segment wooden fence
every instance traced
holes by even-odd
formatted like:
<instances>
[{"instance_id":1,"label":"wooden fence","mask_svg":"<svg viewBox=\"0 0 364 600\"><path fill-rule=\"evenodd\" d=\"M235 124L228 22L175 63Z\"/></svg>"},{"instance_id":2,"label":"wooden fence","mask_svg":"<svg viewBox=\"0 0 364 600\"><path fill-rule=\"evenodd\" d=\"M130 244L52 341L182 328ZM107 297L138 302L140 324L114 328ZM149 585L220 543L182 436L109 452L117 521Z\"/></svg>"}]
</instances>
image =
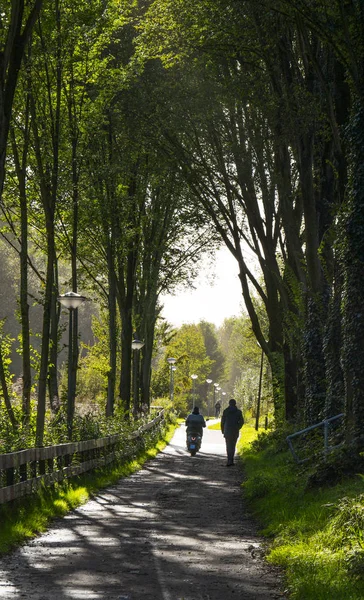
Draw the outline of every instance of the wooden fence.
<instances>
[{"instance_id":1,"label":"wooden fence","mask_svg":"<svg viewBox=\"0 0 364 600\"><path fill-rule=\"evenodd\" d=\"M97 468L106 466L116 460L129 456L125 451L126 442L131 443L142 437L145 432L154 428L164 420L164 411L161 411L157 417L137 430L126 441L124 435L120 434L97 439L67 443L41 448L33 448L0 455L0 505L36 491L43 485L46 486Z\"/></svg>"}]
</instances>

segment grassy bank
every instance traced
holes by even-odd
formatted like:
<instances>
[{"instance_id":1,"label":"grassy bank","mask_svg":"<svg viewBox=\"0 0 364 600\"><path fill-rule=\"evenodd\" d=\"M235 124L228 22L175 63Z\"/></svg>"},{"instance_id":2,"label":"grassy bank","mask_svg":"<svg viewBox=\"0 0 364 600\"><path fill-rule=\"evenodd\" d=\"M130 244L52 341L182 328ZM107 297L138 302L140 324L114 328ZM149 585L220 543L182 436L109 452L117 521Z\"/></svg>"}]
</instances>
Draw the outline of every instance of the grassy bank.
<instances>
[{"instance_id":1,"label":"grassy bank","mask_svg":"<svg viewBox=\"0 0 364 600\"><path fill-rule=\"evenodd\" d=\"M99 490L115 483L122 477L126 476L140 469L145 462L153 458L163 449L173 436L175 425L171 424L162 434L159 440L151 439L150 447L142 450L132 460L117 464L107 469L93 472L43 490L36 494L11 503L0 506L0 554L6 553L12 548L46 530L53 518L62 516L71 510L84 503Z\"/></svg>"},{"instance_id":2,"label":"grassy bank","mask_svg":"<svg viewBox=\"0 0 364 600\"><path fill-rule=\"evenodd\" d=\"M289 597L296 600L364 600L364 514L363 473L344 478L335 485L330 485L330 480L320 485L312 485L314 465L304 467L296 465L286 447L285 441L275 436L264 436L255 441L256 433L253 427L245 424L239 448L244 461L246 480L243 484L244 493L262 527L262 532L270 541L267 560L285 569Z\"/></svg>"}]
</instances>

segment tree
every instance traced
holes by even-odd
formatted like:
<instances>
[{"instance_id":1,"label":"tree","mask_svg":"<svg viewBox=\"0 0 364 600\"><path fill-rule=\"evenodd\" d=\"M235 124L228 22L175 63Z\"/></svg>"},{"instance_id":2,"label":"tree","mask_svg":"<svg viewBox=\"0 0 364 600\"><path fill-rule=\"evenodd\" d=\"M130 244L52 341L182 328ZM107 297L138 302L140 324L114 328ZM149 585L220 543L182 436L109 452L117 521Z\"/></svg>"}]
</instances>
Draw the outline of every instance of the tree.
<instances>
[{"instance_id":1,"label":"tree","mask_svg":"<svg viewBox=\"0 0 364 600\"><path fill-rule=\"evenodd\" d=\"M284 1L279 12L269 3L261 3L271 9L262 12L260 6L247 2L230 5L223 1L216 3L175 3L172 12L168 0L152 3L143 23L139 44L148 43L149 56L157 56L167 65L177 69L184 78L180 101L184 108L184 131L167 131L167 138L188 181L224 241L238 260L243 294L255 335L268 357L272 368L277 419L295 417L302 387L302 372L311 373L305 379L305 419L310 424L323 416L326 390L324 346L327 300L333 288L334 258L331 241L335 231L335 214L343 199L346 171L345 160L339 127L345 117L345 87L343 75L327 46L321 43L317 31L311 36L301 16L310 12L311 4L303 2L294 10ZM253 287L263 301L269 321L268 336L264 337L251 295ZM256 254L263 276L264 286L260 284L245 259L245 244ZM323 15L330 20L336 13L324 3L326 11L321 14L319 1L316 15L319 22ZM297 334L296 323L304 322L305 342ZM350 68L357 74L357 67L349 55ZM335 106L330 95L333 89L338 100ZM161 24L156 35L155 18Z\"/></svg>"},{"instance_id":2,"label":"tree","mask_svg":"<svg viewBox=\"0 0 364 600\"><path fill-rule=\"evenodd\" d=\"M176 396L181 396L181 409L185 411L190 402L191 394L193 393L193 389L198 390L198 385L206 380L210 373L213 362L207 355L206 349L202 332L198 325L186 324L179 329L167 349L167 356L172 356L176 358L175 388ZM196 385L194 385L190 375L197 375ZM196 404L202 400L198 392L196 400Z\"/></svg>"},{"instance_id":3,"label":"tree","mask_svg":"<svg viewBox=\"0 0 364 600\"><path fill-rule=\"evenodd\" d=\"M225 358L221 349L217 335L216 326L205 321L200 321L199 325L203 336L207 355L212 362L211 370L210 374L214 381L219 381L223 378L225 363Z\"/></svg>"},{"instance_id":4,"label":"tree","mask_svg":"<svg viewBox=\"0 0 364 600\"><path fill-rule=\"evenodd\" d=\"M14 0L7 2L1 15L0 28L0 142L0 199L2 194L5 177L5 166L7 146L15 92L22 61L26 47L34 26L42 8L43 0L36 0L26 5L24 0Z\"/></svg>"}]
</instances>

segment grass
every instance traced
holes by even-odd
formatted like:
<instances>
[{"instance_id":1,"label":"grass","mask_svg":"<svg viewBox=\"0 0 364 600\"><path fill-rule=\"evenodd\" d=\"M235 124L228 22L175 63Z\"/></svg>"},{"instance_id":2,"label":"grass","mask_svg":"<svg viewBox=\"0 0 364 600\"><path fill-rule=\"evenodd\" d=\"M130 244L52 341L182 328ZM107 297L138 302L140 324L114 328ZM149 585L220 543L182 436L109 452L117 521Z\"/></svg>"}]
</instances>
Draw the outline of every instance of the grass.
<instances>
[{"instance_id":1,"label":"grass","mask_svg":"<svg viewBox=\"0 0 364 600\"><path fill-rule=\"evenodd\" d=\"M253 426L244 425L239 443L239 448L245 467L246 480L243 484L244 493L262 527L262 533L269 539L267 560L284 568L289 597L296 600L364 600L364 510L363 475L357 475L331 487L308 488L307 483L310 472L309 468L295 465L290 454L281 442L269 441L269 436L255 447L251 443L257 436Z\"/></svg>"},{"instance_id":2,"label":"grass","mask_svg":"<svg viewBox=\"0 0 364 600\"><path fill-rule=\"evenodd\" d=\"M99 490L115 483L121 478L127 476L140 469L145 462L153 458L165 447L172 437L175 430L175 425L169 425L161 438L151 448L141 451L135 459L115 465L110 468L86 474L61 484L57 484L51 488L44 488L34 495L0 506L0 555L5 553L27 540L47 530L52 519L63 516L70 511L83 504L94 494Z\"/></svg>"}]
</instances>

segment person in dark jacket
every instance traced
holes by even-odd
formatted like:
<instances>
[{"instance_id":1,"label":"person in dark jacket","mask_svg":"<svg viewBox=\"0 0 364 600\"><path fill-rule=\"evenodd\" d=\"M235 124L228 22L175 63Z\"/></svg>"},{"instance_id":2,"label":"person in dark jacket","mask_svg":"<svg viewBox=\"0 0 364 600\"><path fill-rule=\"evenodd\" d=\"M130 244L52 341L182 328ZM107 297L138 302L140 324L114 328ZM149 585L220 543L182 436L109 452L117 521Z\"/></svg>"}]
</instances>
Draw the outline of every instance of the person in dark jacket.
<instances>
[{"instance_id":1,"label":"person in dark jacket","mask_svg":"<svg viewBox=\"0 0 364 600\"><path fill-rule=\"evenodd\" d=\"M244 423L243 415L241 410L237 408L235 399L230 399L228 407L223 412L221 420L221 430L225 438L227 455L227 466L231 466L234 465L234 458L236 445L239 435L240 430Z\"/></svg>"},{"instance_id":2,"label":"person in dark jacket","mask_svg":"<svg viewBox=\"0 0 364 600\"><path fill-rule=\"evenodd\" d=\"M187 417L185 422L186 428L186 436L192 433L196 433L200 434L202 439L203 432L203 428L207 426L203 416L199 411L199 407L195 406L191 414Z\"/></svg>"}]
</instances>

